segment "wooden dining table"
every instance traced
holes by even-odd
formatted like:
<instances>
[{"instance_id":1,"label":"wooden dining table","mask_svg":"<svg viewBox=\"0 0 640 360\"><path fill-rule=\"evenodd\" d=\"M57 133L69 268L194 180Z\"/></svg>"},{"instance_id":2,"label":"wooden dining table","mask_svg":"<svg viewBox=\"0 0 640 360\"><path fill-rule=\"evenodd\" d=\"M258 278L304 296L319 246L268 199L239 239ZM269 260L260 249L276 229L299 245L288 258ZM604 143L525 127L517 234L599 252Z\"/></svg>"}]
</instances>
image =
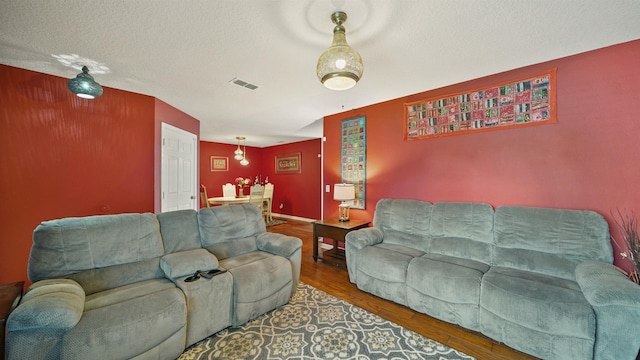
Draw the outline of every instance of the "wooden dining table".
<instances>
[{"instance_id":1,"label":"wooden dining table","mask_svg":"<svg viewBox=\"0 0 640 360\"><path fill-rule=\"evenodd\" d=\"M209 198L207 199L209 204L212 205L228 205L233 204L248 203L251 197L247 196L235 197L226 197L222 196L224 197L215 197Z\"/></svg>"}]
</instances>

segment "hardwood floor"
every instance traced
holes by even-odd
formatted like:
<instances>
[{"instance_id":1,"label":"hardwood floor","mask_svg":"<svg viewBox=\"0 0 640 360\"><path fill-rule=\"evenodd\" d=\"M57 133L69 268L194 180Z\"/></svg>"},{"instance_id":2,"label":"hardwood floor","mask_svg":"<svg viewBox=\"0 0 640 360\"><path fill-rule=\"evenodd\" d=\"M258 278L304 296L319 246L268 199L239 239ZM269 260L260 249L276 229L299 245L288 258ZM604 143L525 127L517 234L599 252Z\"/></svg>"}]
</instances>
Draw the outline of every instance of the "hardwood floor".
<instances>
[{"instance_id":1,"label":"hardwood floor","mask_svg":"<svg viewBox=\"0 0 640 360\"><path fill-rule=\"evenodd\" d=\"M301 281L326 292L349 303L356 305L388 320L422 335L482 360L504 360L535 359L492 340L479 333L467 330L459 326L450 324L430 317L412 310L406 307L359 290L349 280L346 268L333 265L320 261L314 262L312 254L312 223L286 219L287 223L266 228L269 232L280 233L297 237L303 240L303 247L301 273Z\"/></svg>"}]
</instances>

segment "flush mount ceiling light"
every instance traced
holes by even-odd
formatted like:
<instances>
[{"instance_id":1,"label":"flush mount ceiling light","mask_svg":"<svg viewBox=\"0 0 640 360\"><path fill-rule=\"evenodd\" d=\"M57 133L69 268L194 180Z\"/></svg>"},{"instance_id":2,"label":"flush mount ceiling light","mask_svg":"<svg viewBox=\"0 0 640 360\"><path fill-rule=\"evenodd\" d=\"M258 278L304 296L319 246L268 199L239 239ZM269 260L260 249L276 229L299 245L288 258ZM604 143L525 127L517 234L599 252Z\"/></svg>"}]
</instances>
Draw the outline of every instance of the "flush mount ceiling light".
<instances>
[{"instance_id":1,"label":"flush mount ceiling light","mask_svg":"<svg viewBox=\"0 0 640 360\"><path fill-rule=\"evenodd\" d=\"M242 137L238 136L237 138L236 136L237 142L237 148L234 152L234 159L239 161L243 159L244 152L243 151L240 147L240 141L246 140L245 139L245 137Z\"/></svg>"},{"instance_id":2,"label":"flush mount ceiling light","mask_svg":"<svg viewBox=\"0 0 640 360\"><path fill-rule=\"evenodd\" d=\"M346 90L355 86L362 76L363 70L363 64L359 53L348 45L346 39L345 28L341 25L347 20L347 14L341 11L337 11L331 15L331 20L335 24L333 41L331 45L320 57L317 64L317 76L324 86L332 90Z\"/></svg>"},{"instance_id":3,"label":"flush mount ceiling light","mask_svg":"<svg viewBox=\"0 0 640 360\"><path fill-rule=\"evenodd\" d=\"M79 73L76 77L69 80L67 84L69 90L75 94L79 97L87 99L93 99L102 95L103 89L101 85L96 82L90 74L89 76L89 71L87 67L83 65L82 69L82 73Z\"/></svg>"}]
</instances>

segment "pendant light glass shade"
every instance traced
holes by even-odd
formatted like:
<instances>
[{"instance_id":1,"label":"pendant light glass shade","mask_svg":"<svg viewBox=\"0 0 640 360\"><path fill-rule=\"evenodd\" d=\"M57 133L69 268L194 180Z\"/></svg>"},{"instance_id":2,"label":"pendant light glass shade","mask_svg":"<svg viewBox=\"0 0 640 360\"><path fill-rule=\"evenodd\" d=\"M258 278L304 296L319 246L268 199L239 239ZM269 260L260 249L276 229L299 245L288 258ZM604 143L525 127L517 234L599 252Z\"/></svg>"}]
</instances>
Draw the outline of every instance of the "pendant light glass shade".
<instances>
[{"instance_id":1,"label":"pendant light glass shade","mask_svg":"<svg viewBox=\"0 0 640 360\"><path fill-rule=\"evenodd\" d=\"M250 163L249 162L246 158L246 141L244 137L242 137L243 143L244 152L243 150L242 160L240 162L241 165L246 166Z\"/></svg>"},{"instance_id":2,"label":"pendant light glass shade","mask_svg":"<svg viewBox=\"0 0 640 360\"><path fill-rule=\"evenodd\" d=\"M93 77L89 75L89 71L87 67L83 65L82 69L82 73L79 73L75 78L69 79L67 85L70 91L82 98L91 99L97 98L103 94L103 89L101 85L94 81Z\"/></svg>"},{"instance_id":3,"label":"pendant light glass shade","mask_svg":"<svg viewBox=\"0 0 640 360\"><path fill-rule=\"evenodd\" d=\"M234 159L237 160L242 160L243 156L243 152L240 148L239 145L238 147L234 152Z\"/></svg>"},{"instance_id":4,"label":"pendant light glass shade","mask_svg":"<svg viewBox=\"0 0 640 360\"><path fill-rule=\"evenodd\" d=\"M332 90L346 90L352 88L361 79L363 72L363 65L361 57L358 52L349 46L346 40L345 28L341 24L347 20L347 14L339 11L332 14L331 19L335 25L333 41L330 47L326 51L321 54L317 64L317 76L324 86Z\"/></svg>"},{"instance_id":5,"label":"pendant light glass shade","mask_svg":"<svg viewBox=\"0 0 640 360\"><path fill-rule=\"evenodd\" d=\"M239 161L243 159L244 157L244 153L240 146L239 142L242 140L246 140L245 139L244 137L237 136L239 137L236 137L237 141L237 148L234 152L234 159Z\"/></svg>"}]
</instances>

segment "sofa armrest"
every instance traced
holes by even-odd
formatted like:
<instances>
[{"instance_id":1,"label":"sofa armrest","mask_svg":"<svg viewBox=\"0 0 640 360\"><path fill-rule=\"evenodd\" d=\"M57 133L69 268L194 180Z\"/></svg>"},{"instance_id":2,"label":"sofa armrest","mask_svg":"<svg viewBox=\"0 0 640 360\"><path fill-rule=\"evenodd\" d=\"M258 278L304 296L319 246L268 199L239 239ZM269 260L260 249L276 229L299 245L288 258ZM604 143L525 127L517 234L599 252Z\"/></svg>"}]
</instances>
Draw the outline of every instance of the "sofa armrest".
<instances>
[{"instance_id":1,"label":"sofa armrest","mask_svg":"<svg viewBox=\"0 0 640 360\"><path fill-rule=\"evenodd\" d=\"M632 282L613 265L600 262L586 262L579 264L576 268L576 279L586 299L592 306L596 315L596 338L594 350L594 359L635 359L640 348L640 338L636 335L640 333L640 286Z\"/></svg>"},{"instance_id":2,"label":"sofa armrest","mask_svg":"<svg viewBox=\"0 0 640 360\"><path fill-rule=\"evenodd\" d=\"M185 276L194 274L197 270L209 270L218 268L218 259L212 253L205 249L194 249L168 254L163 256L160 261L160 266L167 278L173 280Z\"/></svg>"},{"instance_id":3,"label":"sofa armrest","mask_svg":"<svg viewBox=\"0 0 640 360\"><path fill-rule=\"evenodd\" d=\"M368 246L374 245L382 242L383 238L383 234L381 230L375 227L367 227L347 233L345 237L345 253L349 278L352 283L356 283L356 279L358 267L358 252Z\"/></svg>"},{"instance_id":4,"label":"sofa armrest","mask_svg":"<svg viewBox=\"0 0 640 360\"><path fill-rule=\"evenodd\" d=\"M348 232L345 238L346 240L346 245L359 250L365 247L377 244L382 242L383 238L383 234L381 230L377 228L373 227L370 227Z\"/></svg>"},{"instance_id":5,"label":"sofa armrest","mask_svg":"<svg viewBox=\"0 0 640 360\"><path fill-rule=\"evenodd\" d=\"M302 240L298 238L276 233L265 232L258 235L256 241L258 250L281 256L289 259L297 250L302 248Z\"/></svg>"},{"instance_id":6,"label":"sofa armrest","mask_svg":"<svg viewBox=\"0 0 640 360\"><path fill-rule=\"evenodd\" d=\"M45 330L47 332L65 332L74 327L80 320L83 314L85 299L85 293L83 289L77 282L67 279L50 279L37 282L31 285L16 308L10 315L7 321L8 332Z\"/></svg>"}]
</instances>

